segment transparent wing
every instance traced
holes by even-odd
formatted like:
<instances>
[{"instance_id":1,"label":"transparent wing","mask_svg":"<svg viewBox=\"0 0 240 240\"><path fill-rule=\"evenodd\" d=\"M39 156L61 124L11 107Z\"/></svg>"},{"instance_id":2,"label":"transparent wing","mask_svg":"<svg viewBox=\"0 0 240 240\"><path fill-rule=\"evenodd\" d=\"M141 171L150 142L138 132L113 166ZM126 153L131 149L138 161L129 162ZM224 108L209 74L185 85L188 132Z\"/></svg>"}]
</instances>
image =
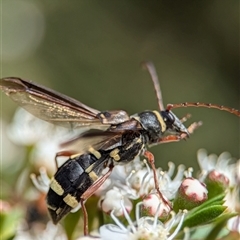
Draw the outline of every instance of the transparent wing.
<instances>
[{"instance_id":1,"label":"transparent wing","mask_svg":"<svg viewBox=\"0 0 240 240\"><path fill-rule=\"evenodd\" d=\"M76 128L85 127L83 128L107 129L109 125L107 123L105 126L97 116L98 113L101 113L98 110L91 108L76 100L67 96L47 88L25 80L19 78L11 77L0 79L0 87L10 98L16 102L22 107L35 116L41 119L57 125L60 125L65 127Z\"/></svg>"}]
</instances>

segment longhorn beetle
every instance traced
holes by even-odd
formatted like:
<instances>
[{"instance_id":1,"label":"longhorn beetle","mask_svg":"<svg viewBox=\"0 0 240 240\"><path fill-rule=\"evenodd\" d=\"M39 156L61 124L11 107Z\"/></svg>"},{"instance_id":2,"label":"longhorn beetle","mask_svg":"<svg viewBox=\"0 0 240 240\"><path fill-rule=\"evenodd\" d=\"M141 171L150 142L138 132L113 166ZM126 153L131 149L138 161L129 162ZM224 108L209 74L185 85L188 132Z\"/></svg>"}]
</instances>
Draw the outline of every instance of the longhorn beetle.
<instances>
[{"instance_id":1,"label":"longhorn beetle","mask_svg":"<svg viewBox=\"0 0 240 240\"><path fill-rule=\"evenodd\" d=\"M70 158L61 166L58 169L51 181L49 190L46 199L48 209L53 222L56 224L66 215L80 203L83 210L84 220L84 234L88 235L88 216L84 203L103 183L110 175L114 165L127 163L133 160L137 155L143 155L148 159L153 171L155 186L157 192L164 203L170 204L164 197L159 190L153 154L146 149L148 146L163 143L179 141L188 137L201 123L193 123L187 128L183 125L184 119L179 119L171 110L175 108L184 107L201 107L214 108L232 113L240 117L240 111L231 108L213 104L201 103L192 103L170 104L164 109L160 87L157 75L153 64L149 62L144 62L143 66L147 69L150 74L156 93L159 109L152 111L146 111L130 116L126 112L121 110L113 111L99 111L69 97L47 88L16 77L7 77L0 80L0 88L9 96L21 106L37 117L51 123L71 128L86 128L88 129L79 136L62 144L64 151L57 153L55 158L56 164L58 156L66 156ZM102 175L102 169L108 168L108 172Z\"/></svg>"}]
</instances>

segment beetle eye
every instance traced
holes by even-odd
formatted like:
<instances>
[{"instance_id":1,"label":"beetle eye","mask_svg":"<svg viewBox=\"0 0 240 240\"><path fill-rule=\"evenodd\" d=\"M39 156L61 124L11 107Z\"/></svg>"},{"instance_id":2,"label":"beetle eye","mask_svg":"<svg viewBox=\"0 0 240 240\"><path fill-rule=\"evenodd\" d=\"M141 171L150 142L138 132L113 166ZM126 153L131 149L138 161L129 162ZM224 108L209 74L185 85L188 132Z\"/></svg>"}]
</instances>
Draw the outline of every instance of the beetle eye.
<instances>
[{"instance_id":1,"label":"beetle eye","mask_svg":"<svg viewBox=\"0 0 240 240\"><path fill-rule=\"evenodd\" d=\"M168 113L169 121L173 123L175 121L175 117L173 115L173 113L172 115L169 111Z\"/></svg>"},{"instance_id":2,"label":"beetle eye","mask_svg":"<svg viewBox=\"0 0 240 240\"><path fill-rule=\"evenodd\" d=\"M161 111L161 114L163 118L164 122L168 123L173 124L175 120L175 118L171 112L167 111Z\"/></svg>"}]
</instances>

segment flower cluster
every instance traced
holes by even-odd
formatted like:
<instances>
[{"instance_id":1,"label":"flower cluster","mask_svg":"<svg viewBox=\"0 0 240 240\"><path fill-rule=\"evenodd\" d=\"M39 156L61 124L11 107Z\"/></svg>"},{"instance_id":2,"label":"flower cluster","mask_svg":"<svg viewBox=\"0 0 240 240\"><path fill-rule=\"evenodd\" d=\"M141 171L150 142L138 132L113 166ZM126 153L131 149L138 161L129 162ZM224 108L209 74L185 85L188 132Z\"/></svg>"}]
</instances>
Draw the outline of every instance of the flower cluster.
<instances>
[{"instance_id":1,"label":"flower cluster","mask_svg":"<svg viewBox=\"0 0 240 240\"><path fill-rule=\"evenodd\" d=\"M28 150L25 158L32 163L27 173L24 169L27 162L23 163L22 171L15 187L23 189L21 199L14 205L5 201L1 202L1 215L5 224L10 220L15 223L15 227L10 226L12 237L17 240L34 238L34 234L43 239L99 239L106 240L115 238L122 240L153 239L168 240L180 238L186 240L199 236L203 239L208 237L227 236L240 236L240 201L239 197L240 187L240 160L234 162L229 153L224 152L219 156L207 154L206 150L198 150L198 161L201 170L195 179L193 169L181 165L176 168L174 164L170 162L167 170L156 168L156 178L154 181L154 173L146 159L142 161L138 158L125 165L116 165L108 179L98 188L94 194L86 203L89 216L89 226L92 232L87 236L81 236L80 227L76 225L81 222L79 215L80 204L71 212L76 212L63 220L61 224L55 226L48 220L44 200L45 196L48 191L51 180L47 175L53 175L57 167L49 163L54 157L54 153L59 151L59 139L71 137L72 133L64 129L55 127L33 117L23 110L19 110L8 130L8 135L16 144L26 146ZM28 188L26 184L29 174L35 187ZM24 202L26 214L19 210L19 203L23 207ZM98 209L90 207L94 204ZM214 231L221 225L218 232ZM39 229L34 232L29 229ZM30 175L31 171L36 172ZM17 216L13 220L12 216Z\"/></svg>"}]
</instances>

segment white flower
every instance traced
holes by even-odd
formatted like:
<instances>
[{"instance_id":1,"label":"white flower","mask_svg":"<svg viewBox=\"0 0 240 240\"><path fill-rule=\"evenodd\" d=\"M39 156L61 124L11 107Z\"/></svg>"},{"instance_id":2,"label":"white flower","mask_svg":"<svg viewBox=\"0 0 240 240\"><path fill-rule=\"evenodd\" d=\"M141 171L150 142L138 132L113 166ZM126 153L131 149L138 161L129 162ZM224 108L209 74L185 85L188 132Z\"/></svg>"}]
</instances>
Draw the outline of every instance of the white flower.
<instances>
[{"instance_id":1,"label":"white flower","mask_svg":"<svg viewBox=\"0 0 240 240\"><path fill-rule=\"evenodd\" d=\"M153 175L153 171L148 165L146 159L141 162L137 159L136 164L127 164L126 167L120 166L115 166L115 168L119 168L118 173L122 172L122 176L118 179L115 175L115 178L108 179L102 188L101 192L97 191L98 196L101 196L99 207L100 206L104 207L104 212L108 212L113 209L118 207L115 204L119 205L118 201L114 202L110 200L117 198L120 199L122 198L135 200L143 197L143 208L147 209L148 213L151 215L155 215L159 204L161 203L161 210L158 215L164 218L168 215L171 210L170 205L166 203L170 197L172 199L174 198L181 183L184 173L185 167L182 165L179 166L176 176L172 179L175 168L175 166L173 163L169 163L169 168L167 172L163 172L161 168L157 168L157 173L159 188L161 192L164 199L160 199L159 195L155 188L155 184ZM117 186L118 192L112 195L112 189ZM138 168L135 171L134 167ZM128 176L125 174L129 172ZM110 191L110 194L107 192ZM128 205L130 206L130 202Z\"/></svg>"},{"instance_id":2,"label":"white flower","mask_svg":"<svg viewBox=\"0 0 240 240\"><path fill-rule=\"evenodd\" d=\"M138 164L138 169L133 169L125 180L125 185L129 186L129 194L132 193L132 196L129 195L130 198L135 199L147 195L152 192L155 188L155 184L153 174L153 170L147 165L147 160L143 159L142 163L140 168ZM185 168L182 164L178 167L177 174L173 178L173 174L175 170L175 165L170 161L168 171L164 171L160 168L156 169L156 172L158 180L159 188L163 195L168 199L172 199L174 198L183 178Z\"/></svg>"},{"instance_id":3,"label":"white flower","mask_svg":"<svg viewBox=\"0 0 240 240\"><path fill-rule=\"evenodd\" d=\"M234 179L235 164L229 164L232 160L230 153L226 152L224 152L218 156L214 154L207 155L207 151L204 149L200 149L197 154L198 160L199 165L201 169L201 174L200 181L203 181L210 172L213 171L218 172L218 174L221 174L225 176L229 181L230 186L234 185L235 180Z\"/></svg>"},{"instance_id":4,"label":"white flower","mask_svg":"<svg viewBox=\"0 0 240 240\"><path fill-rule=\"evenodd\" d=\"M134 240L143 239L148 240L146 239L157 240L172 240L178 233L182 225L183 220L186 213L186 211L180 212L176 215L173 214L171 220L164 224L158 220L158 213L153 217L140 217L140 209L138 204L136 208L136 220L134 223L131 219L122 202L121 201L122 210L126 219L129 225L126 227L118 220L114 214L114 209L111 213L111 216L114 221L116 225L110 224L104 225L100 227L100 235L102 240L110 240L114 239L123 240ZM171 235L170 232L173 227L177 227Z\"/></svg>"},{"instance_id":5,"label":"white flower","mask_svg":"<svg viewBox=\"0 0 240 240\"><path fill-rule=\"evenodd\" d=\"M49 131L53 132L52 131L53 127L55 126L51 124L37 118L32 115L22 108L18 108L16 111L12 121L8 128L8 135L11 140L15 143L19 145L29 146L34 144L49 134Z\"/></svg>"},{"instance_id":6,"label":"white flower","mask_svg":"<svg viewBox=\"0 0 240 240\"><path fill-rule=\"evenodd\" d=\"M235 213L239 214L238 215L228 220L227 226L229 230L238 232L240 235L240 199L239 192L240 194L240 189L239 184L237 187L232 189L228 189L228 191L225 198L225 203L223 204L227 206L229 211Z\"/></svg>"},{"instance_id":7,"label":"white flower","mask_svg":"<svg viewBox=\"0 0 240 240\"><path fill-rule=\"evenodd\" d=\"M132 202L125 196L121 193L121 190L116 187L114 187L114 188L108 191L105 196L100 199L99 201L101 209L106 213L109 213L114 210L114 212L116 216L120 216L123 215L122 206L121 207L122 200L124 205L125 210L129 213L132 209Z\"/></svg>"},{"instance_id":8,"label":"white flower","mask_svg":"<svg viewBox=\"0 0 240 240\"><path fill-rule=\"evenodd\" d=\"M235 180L234 186L227 189L226 198L225 196L225 201L224 205L227 206L229 211L235 213L239 214L229 220L227 225L230 230L238 232L240 235L240 160L238 160L235 165L234 177L233 177Z\"/></svg>"},{"instance_id":9,"label":"white flower","mask_svg":"<svg viewBox=\"0 0 240 240\"><path fill-rule=\"evenodd\" d=\"M11 168L12 172L20 165L22 161L21 161L24 157L24 151L21 147L17 146L9 139L8 134L8 129L7 131L8 125L4 120L0 119L0 127L1 131L0 135L2 140L1 143L1 165L2 169L0 169L4 172L9 166L14 166L14 169Z\"/></svg>"},{"instance_id":10,"label":"white flower","mask_svg":"<svg viewBox=\"0 0 240 240\"><path fill-rule=\"evenodd\" d=\"M132 171L132 170L137 171L142 168L143 164L143 162L141 161L139 156L132 161L127 164L121 165L117 165L114 167L112 172L110 176L110 179L122 182L123 183L127 182L126 181L126 179Z\"/></svg>"},{"instance_id":11,"label":"white flower","mask_svg":"<svg viewBox=\"0 0 240 240\"><path fill-rule=\"evenodd\" d=\"M171 210L170 206L164 203L163 200L159 197L158 193L152 193L150 194L149 194L143 199L142 204L143 208L147 213L148 215L152 216L156 215L160 218L162 219L168 216L171 211Z\"/></svg>"},{"instance_id":12,"label":"white flower","mask_svg":"<svg viewBox=\"0 0 240 240\"><path fill-rule=\"evenodd\" d=\"M134 199L139 197L137 196L136 195L136 191L130 186L129 179L131 179L132 175L135 173L136 169L141 169L143 164L143 163L138 156L135 159L127 164L114 166L114 167L108 179L104 182L102 186L101 186L96 190L94 194L99 197L103 196L110 190L115 186L122 190L122 192L125 191L129 198ZM105 169L104 171L103 169L103 175L104 173Z\"/></svg>"},{"instance_id":13,"label":"white flower","mask_svg":"<svg viewBox=\"0 0 240 240\"><path fill-rule=\"evenodd\" d=\"M153 188L154 190L155 184L154 186L153 174L152 170L149 167L146 160L143 160L144 165L145 164L144 168L142 165L142 168L137 170L133 169L132 171L126 179L126 184L129 188L130 189L129 193L131 192L133 200L146 195L150 193Z\"/></svg>"},{"instance_id":14,"label":"white flower","mask_svg":"<svg viewBox=\"0 0 240 240\"><path fill-rule=\"evenodd\" d=\"M182 180L184 173L185 168L183 165L179 165L177 172L177 174L173 178L173 174L175 170L175 165L171 162L170 161L168 171L164 171L163 172L161 168L156 169L156 172L158 180L158 185L161 192L163 196L167 199L173 199L176 195L178 189L182 181ZM138 195L134 198L138 198L149 194L150 193L155 192L155 184L153 175L153 171L148 165L146 160L144 160L145 166L138 170L133 173L128 179L127 185L132 188L136 190L137 194Z\"/></svg>"},{"instance_id":15,"label":"white flower","mask_svg":"<svg viewBox=\"0 0 240 240\"><path fill-rule=\"evenodd\" d=\"M171 162L168 163L169 168L167 172L161 172L161 174L159 177L159 188L165 197L172 200L176 195L178 189L182 182L184 174L185 166L183 165L179 165L175 176L173 179L173 175L175 168L175 164Z\"/></svg>"},{"instance_id":16,"label":"white flower","mask_svg":"<svg viewBox=\"0 0 240 240\"><path fill-rule=\"evenodd\" d=\"M215 180L218 176L220 181L225 183L226 189L225 204L230 212L239 214L237 216L232 218L228 221L227 225L230 230L240 232L240 199L239 195L240 191L240 159L235 163L230 164L232 159L230 154L224 151L218 158L216 155L212 154L208 156L206 150L200 149L198 152L198 161L200 166L202 170L202 179L204 179L209 173L213 173Z\"/></svg>"},{"instance_id":17,"label":"white flower","mask_svg":"<svg viewBox=\"0 0 240 240\"><path fill-rule=\"evenodd\" d=\"M34 146L30 155L30 161L34 162L34 164L40 166L44 166L52 172L56 172L56 167L54 162L54 158L57 152L61 151L60 145L62 142L67 140L73 137L74 132L66 128L56 126L33 116L25 110L20 107L16 112L13 119L12 123L8 127L7 131L9 139L14 143L18 145L25 146Z\"/></svg>"},{"instance_id":18,"label":"white flower","mask_svg":"<svg viewBox=\"0 0 240 240\"><path fill-rule=\"evenodd\" d=\"M207 198L207 194L208 192L206 188L205 184L201 183L199 180L192 178L188 178L184 179L181 185L180 189L183 189L184 193L189 199L189 200L191 199L197 202L201 202L206 200Z\"/></svg>"},{"instance_id":19,"label":"white flower","mask_svg":"<svg viewBox=\"0 0 240 240\"><path fill-rule=\"evenodd\" d=\"M20 229L18 229L15 237L14 240L33 240L31 239L39 240L43 240L41 239L48 240L67 240L67 237L63 229L60 224L56 225L49 221L47 224L45 229L41 229L37 224L33 230L33 226L31 230L32 231L24 230L26 227L23 225L18 228Z\"/></svg>"},{"instance_id":20,"label":"white flower","mask_svg":"<svg viewBox=\"0 0 240 240\"><path fill-rule=\"evenodd\" d=\"M39 170L40 175L38 176L34 175L36 174L31 174L30 176L32 181L34 185L39 191L43 193L47 193L49 189L50 183L51 181L47 174L46 169L43 167L42 166Z\"/></svg>"}]
</instances>

